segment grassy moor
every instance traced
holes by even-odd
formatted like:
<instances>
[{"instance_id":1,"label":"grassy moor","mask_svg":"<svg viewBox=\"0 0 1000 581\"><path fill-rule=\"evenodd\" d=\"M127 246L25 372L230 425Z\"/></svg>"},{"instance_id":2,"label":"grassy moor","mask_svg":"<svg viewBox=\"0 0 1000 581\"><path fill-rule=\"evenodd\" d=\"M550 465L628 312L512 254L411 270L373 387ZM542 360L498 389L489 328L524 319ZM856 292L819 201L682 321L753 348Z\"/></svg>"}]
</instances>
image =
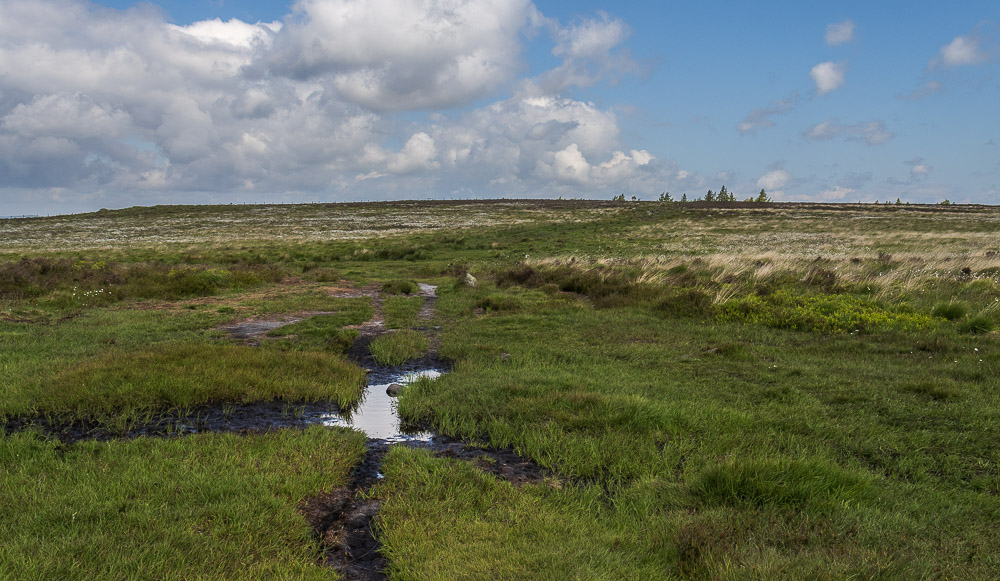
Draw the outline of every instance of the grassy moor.
<instances>
[{"instance_id":1,"label":"grassy moor","mask_svg":"<svg viewBox=\"0 0 1000 581\"><path fill-rule=\"evenodd\" d=\"M299 205L156 206L65 216L0 220L0 527L0 579L846 579L996 579L1000 570L1000 208L970 205L612 202L551 199ZM360 414L380 378L433 367L441 376L389 381L401 424L428 437L392 444L315 418Z\"/></svg>"}]
</instances>

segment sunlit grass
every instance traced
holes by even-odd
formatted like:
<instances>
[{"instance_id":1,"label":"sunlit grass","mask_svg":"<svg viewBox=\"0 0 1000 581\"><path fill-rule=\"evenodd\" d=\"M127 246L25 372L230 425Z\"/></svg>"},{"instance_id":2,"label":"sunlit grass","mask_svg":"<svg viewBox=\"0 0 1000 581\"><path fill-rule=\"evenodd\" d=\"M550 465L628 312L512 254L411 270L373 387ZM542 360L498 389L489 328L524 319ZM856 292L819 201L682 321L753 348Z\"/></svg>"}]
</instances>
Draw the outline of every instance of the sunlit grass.
<instances>
[{"instance_id":1,"label":"sunlit grass","mask_svg":"<svg viewBox=\"0 0 1000 581\"><path fill-rule=\"evenodd\" d=\"M425 335L417 331L403 329L380 336L370 343L370 351L376 362L382 365L399 365L408 360L416 359L424 355L429 347L429 341Z\"/></svg>"},{"instance_id":2,"label":"sunlit grass","mask_svg":"<svg viewBox=\"0 0 1000 581\"><path fill-rule=\"evenodd\" d=\"M424 303L423 297L387 297L383 304L383 311L386 326L391 329L398 329L413 326L416 322L418 314Z\"/></svg>"},{"instance_id":3,"label":"sunlit grass","mask_svg":"<svg viewBox=\"0 0 1000 581\"><path fill-rule=\"evenodd\" d=\"M365 437L355 432L315 428L245 436L209 434L177 439L142 439L102 443L83 442L70 446L40 440L29 434L0 437L0 538L0 577L15 579L331 579L331 571L317 565L318 546L307 523L295 508L304 498L346 484L351 467L362 457Z\"/></svg>"}]
</instances>

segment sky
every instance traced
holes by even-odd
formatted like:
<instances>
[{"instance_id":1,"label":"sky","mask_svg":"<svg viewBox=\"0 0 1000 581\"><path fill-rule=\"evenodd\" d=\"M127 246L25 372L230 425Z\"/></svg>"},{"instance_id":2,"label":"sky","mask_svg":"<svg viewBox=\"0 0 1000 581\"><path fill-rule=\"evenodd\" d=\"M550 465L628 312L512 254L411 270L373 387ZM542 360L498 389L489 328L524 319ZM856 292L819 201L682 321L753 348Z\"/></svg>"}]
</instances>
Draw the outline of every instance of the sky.
<instances>
[{"instance_id":1,"label":"sky","mask_svg":"<svg viewBox=\"0 0 1000 581\"><path fill-rule=\"evenodd\" d=\"M57 214L152 204L302 202L475 198L657 198L663 192L694 199L723 186L743 199L764 190L776 200L838 202L904 201L1000 204L1000 4L994 0L958 2L700 2L696 3L494 0L300 0L293 2L213 0L134 2L127 0L0 0L0 216Z\"/></svg>"}]
</instances>

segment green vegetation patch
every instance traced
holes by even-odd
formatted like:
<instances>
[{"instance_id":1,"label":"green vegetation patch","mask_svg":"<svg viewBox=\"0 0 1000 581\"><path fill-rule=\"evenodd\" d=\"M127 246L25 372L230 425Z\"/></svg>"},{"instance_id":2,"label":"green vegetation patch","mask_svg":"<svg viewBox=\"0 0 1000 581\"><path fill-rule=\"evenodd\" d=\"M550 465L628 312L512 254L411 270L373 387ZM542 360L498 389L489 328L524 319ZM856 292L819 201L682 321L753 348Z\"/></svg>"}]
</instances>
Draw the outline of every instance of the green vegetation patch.
<instances>
[{"instance_id":1,"label":"green vegetation patch","mask_svg":"<svg viewBox=\"0 0 1000 581\"><path fill-rule=\"evenodd\" d=\"M642 553L639 527L625 527L638 521L617 522L602 503L600 487L568 487L560 491L545 485L516 488L481 471L468 462L433 457L428 451L395 447L388 453L383 469L386 477L376 494L384 498L380 513L380 535L389 559L390 578L439 580L484 578L503 579L661 579L670 568L668 551Z\"/></svg>"},{"instance_id":2,"label":"green vegetation patch","mask_svg":"<svg viewBox=\"0 0 1000 581\"><path fill-rule=\"evenodd\" d=\"M181 344L159 344L155 348L110 354L82 362L59 373L45 382L35 400L38 411L61 413L68 412L100 419L130 410L152 410L186 408L213 402L247 402L280 399L317 401L331 400L345 406L359 397L364 372L341 356L318 352L289 352L219 343Z\"/></svg>"},{"instance_id":3,"label":"green vegetation patch","mask_svg":"<svg viewBox=\"0 0 1000 581\"><path fill-rule=\"evenodd\" d=\"M383 310L386 326L392 329L406 328L412 326L416 323L417 316L424 303L423 297L387 297L383 304Z\"/></svg>"},{"instance_id":4,"label":"green vegetation patch","mask_svg":"<svg viewBox=\"0 0 1000 581\"><path fill-rule=\"evenodd\" d=\"M0 532L0 578L21 579L331 579L331 570L317 565L319 550L311 529L296 509L303 499L346 484L351 469L363 456L365 436L344 430L313 428L255 435L205 434L173 439L141 439L106 442L83 442L68 446L40 440L30 434L0 437Z\"/></svg>"},{"instance_id":5,"label":"green vegetation patch","mask_svg":"<svg viewBox=\"0 0 1000 581\"><path fill-rule=\"evenodd\" d=\"M373 341L370 346L370 351L376 362L382 365L399 365L409 360L419 358L425 354L429 347L429 340L425 335L419 332L407 329L403 329L380 336Z\"/></svg>"},{"instance_id":6,"label":"green vegetation patch","mask_svg":"<svg viewBox=\"0 0 1000 581\"><path fill-rule=\"evenodd\" d=\"M933 329L936 324L932 318L924 314L911 312L903 308L891 309L862 298L845 294L821 295L799 295L782 290L765 296L752 295L727 301L719 309L719 319L726 321L739 321L752 324L759 324L774 328L781 328L830 334L857 332L871 332L881 330L914 331Z\"/></svg>"},{"instance_id":7,"label":"green vegetation patch","mask_svg":"<svg viewBox=\"0 0 1000 581\"><path fill-rule=\"evenodd\" d=\"M748 507L771 505L804 508L808 505L830 508L841 502L857 502L865 495L870 479L864 473L847 471L831 463L818 460L806 460L772 457L768 458L738 458L709 467L696 477L690 486L694 494L708 504L725 504Z\"/></svg>"},{"instance_id":8,"label":"green vegetation patch","mask_svg":"<svg viewBox=\"0 0 1000 581\"><path fill-rule=\"evenodd\" d=\"M286 337L293 336L295 346L302 348L318 348L331 350L338 353L346 353L350 348L360 333L355 329L342 329L345 317L341 315L316 315L299 322L273 329L266 334L270 337Z\"/></svg>"}]
</instances>

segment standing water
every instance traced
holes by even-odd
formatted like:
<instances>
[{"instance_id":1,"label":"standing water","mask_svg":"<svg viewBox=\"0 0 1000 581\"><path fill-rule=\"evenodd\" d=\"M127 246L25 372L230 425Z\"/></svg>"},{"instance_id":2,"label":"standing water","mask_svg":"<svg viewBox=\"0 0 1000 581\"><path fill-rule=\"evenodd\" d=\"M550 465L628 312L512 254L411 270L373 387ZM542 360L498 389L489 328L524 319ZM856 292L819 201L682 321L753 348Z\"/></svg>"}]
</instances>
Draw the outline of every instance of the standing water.
<instances>
[{"instance_id":1,"label":"standing water","mask_svg":"<svg viewBox=\"0 0 1000 581\"><path fill-rule=\"evenodd\" d=\"M321 423L326 426L345 426L365 433L369 439L393 442L429 441L432 437L432 432L407 433L402 427L398 413L396 399L387 393L388 386L395 384L406 386L420 378L437 379L443 372L436 369L424 369L390 376L381 383L369 385L358 407L351 412L331 413L321 413L309 419Z\"/></svg>"}]
</instances>

